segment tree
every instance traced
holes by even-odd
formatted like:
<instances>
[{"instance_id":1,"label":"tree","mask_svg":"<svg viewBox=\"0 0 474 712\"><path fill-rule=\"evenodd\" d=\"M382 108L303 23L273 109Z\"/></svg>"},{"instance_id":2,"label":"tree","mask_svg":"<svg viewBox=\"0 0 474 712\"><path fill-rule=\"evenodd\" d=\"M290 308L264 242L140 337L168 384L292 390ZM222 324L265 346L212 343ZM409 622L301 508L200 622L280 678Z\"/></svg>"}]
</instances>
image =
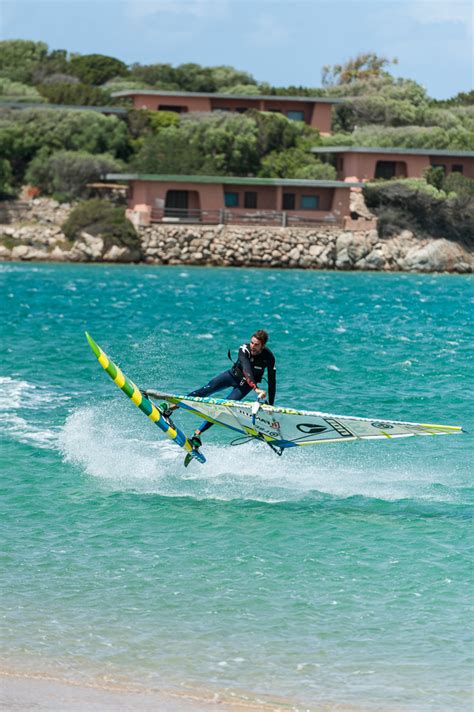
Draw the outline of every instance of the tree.
<instances>
[{"instance_id":1,"label":"tree","mask_svg":"<svg viewBox=\"0 0 474 712\"><path fill-rule=\"evenodd\" d=\"M45 101L39 93L36 88L27 85L19 82L14 82L6 78L0 78L0 100L3 101L25 102L32 103L40 103Z\"/></svg>"},{"instance_id":2,"label":"tree","mask_svg":"<svg viewBox=\"0 0 474 712\"><path fill-rule=\"evenodd\" d=\"M52 84L43 84L38 86L38 90L42 96L46 98L49 103L65 105L92 106L103 106L111 103L111 98L109 93L100 88L81 83L54 83Z\"/></svg>"},{"instance_id":3,"label":"tree","mask_svg":"<svg viewBox=\"0 0 474 712\"><path fill-rule=\"evenodd\" d=\"M12 173L11 166L8 160L1 158L0 161L0 198L4 198L10 195L12 190Z\"/></svg>"},{"instance_id":4,"label":"tree","mask_svg":"<svg viewBox=\"0 0 474 712\"><path fill-rule=\"evenodd\" d=\"M108 153L117 158L127 158L130 149L126 123L115 117L107 117L97 112L76 110L50 109L26 109L19 111L3 111L0 115L0 155L10 161L15 182L21 182L27 166L40 150L46 155L58 150L86 151L90 153Z\"/></svg>"},{"instance_id":5,"label":"tree","mask_svg":"<svg viewBox=\"0 0 474 712\"><path fill-rule=\"evenodd\" d=\"M0 76L9 78L10 80L27 84L31 83L35 69L41 61L45 59L48 53L48 45L43 42L35 42L27 40L5 40L0 43Z\"/></svg>"},{"instance_id":6,"label":"tree","mask_svg":"<svg viewBox=\"0 0 474 712\"><path fill-rule=\"evenodd\" d=\"M349 60L343 64L335 65L325 65L322 70L322 83L324 87L336 85L350 85L357 81L381 77L389 73L384 70L387 66L398 63L397 59L390 60L385 57L380 57L374 53L361 53L354 58Z\"/></svg>"},{"instance_id":7,"label":"tree","mask_svg":"<svg viewBox=\"0 0 474 712\"><path fill-rule=\"evenodd\" d=\"M124 165L107 154L93 155L84 151L58 151L48 156L40 151L27 168L26 181L30 184L40 188L42 192L50 195L57 194L67 200L87 197L91 196L91 190L86 185L98 180L105 174L111 172L120 172Z\"/></svg>"},{"instance_id":8,"label":"tree","mask_svg":"<svg viewBox=\"0 0 474 712\"><path fill-rule=\"evenodd\" d=\"M126 247L135 251L139 254L141 250L141 245L139 237L132 223L126 219L122 208L117 208L107 201L98 199L92 199L81 203L72 210L67 220L62 227L67 238L72 241L78 238L83 230L95 236L100 235L104 241L104 252L114 245Z\"/></svg>"},{"instance_id":9,"label":"tree","mask_svg":"<svg viewBox=\"0 0 474 712\"><path fill-rule=\"evenodd\" d=\"M261 177L276 178L324 180L336 180L336 172L334 167L328 164L323 164L311 154L301 148L295 147L282 151L274 151L262 158L260 171L258 175Z\"/></svg>"},{"instance_id":10,"label":"tree","mask_svg":"<svg viewBox=\"0 0 474 712\"><path fill-rule=\"evenodd\" d=\"M83 83L95 86L99 86L111 79L118 76L125 76L129 73L126 64L115 58L98 54L92 54L88 55L76 55L71 58L69 64L69 72L79 78Z\"/></svg>"}]
</instances>

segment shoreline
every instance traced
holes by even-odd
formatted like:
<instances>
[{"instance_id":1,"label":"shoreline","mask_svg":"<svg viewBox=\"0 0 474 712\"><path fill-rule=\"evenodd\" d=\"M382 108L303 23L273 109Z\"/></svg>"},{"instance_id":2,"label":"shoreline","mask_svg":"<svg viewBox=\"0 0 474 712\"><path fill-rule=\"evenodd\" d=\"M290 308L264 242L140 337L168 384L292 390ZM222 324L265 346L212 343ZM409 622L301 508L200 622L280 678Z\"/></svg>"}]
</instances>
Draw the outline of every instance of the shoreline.
<instances>
[{"instance_id":1,"label":"shoreline","mask_svg":"<svg viewBox=\"0 0 474 712\"><path fill-rule=\"evenodd\" d=\"M204 712L218 709L226 712L312 712L364 712L364 708L340 703L316 702L309 705L276 697L272 700L267 696L250 692L216 691L184 686L182 690L142 686L135 683L120 683L103 680L91 681L65 678L48 673L30 672L0 668L0 707L7 709L33 710L41 712L85 712L92 709L96 712L120 712L124 710L172 712ZM386 712L393 711L395 708L387 708Z\"/></svg>"},{"instance_id":2,"label":"shoreline","mask_svg":"<svg viewBox=\"0 0 474 712\"><path fill-rule=\"evenodd\" d=\"M455 242L442 238L418 237L407 229L389 238L380 238L369 220L353 220L350 228L343 228L322 224L312 227L283 228L277 227L156 223L138 228L139 241L134 248L116 244L108 246L102 237L84 232L72 243L68 242L61 227L73 206L44 198L38 198L31 201L21 214L11 210L7 217L8 222L0 225L0 262L60 262L83 263L201 266L349 271L474 274L474 247L466 237L465 242Z\"/></svg>"}]
</instances>

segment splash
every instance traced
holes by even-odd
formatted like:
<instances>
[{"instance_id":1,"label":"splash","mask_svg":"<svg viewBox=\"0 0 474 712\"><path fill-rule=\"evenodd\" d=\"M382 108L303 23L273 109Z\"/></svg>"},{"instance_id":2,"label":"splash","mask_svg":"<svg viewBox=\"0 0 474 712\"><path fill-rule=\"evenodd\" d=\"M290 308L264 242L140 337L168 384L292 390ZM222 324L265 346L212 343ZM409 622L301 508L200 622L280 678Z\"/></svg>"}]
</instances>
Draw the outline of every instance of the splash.
<instances>
[{"instance_id":1,"label":"splash","mask_svg":"<svg viewBox=\"0 0 474 712\"><path fill-rule=\"evenodd\" d=\"M117 410L112 423L109 410L104 406L89 406L75 411L68 419L59 435L59 443L64 459L112 489L176 497L187 496L199 499L217 499L221 500L246 499L271 503L331 497L346 499L358 496L389 501L405 499L421 499L448 502L456 498L455 491L450 484L451 474L448 468L423 466L422 458L416 448L401 444L350 444L289 450L280 459L261 443L250 442L237 448L227 444L204 444L207 462L203 467L194 463L185 471L181 451L172 443L156 437L152 429L142 427L125 411ZM208 439L220 436L213 433ZM426 452L422 442L419 447Z\"/></svg>"}]
</instances>

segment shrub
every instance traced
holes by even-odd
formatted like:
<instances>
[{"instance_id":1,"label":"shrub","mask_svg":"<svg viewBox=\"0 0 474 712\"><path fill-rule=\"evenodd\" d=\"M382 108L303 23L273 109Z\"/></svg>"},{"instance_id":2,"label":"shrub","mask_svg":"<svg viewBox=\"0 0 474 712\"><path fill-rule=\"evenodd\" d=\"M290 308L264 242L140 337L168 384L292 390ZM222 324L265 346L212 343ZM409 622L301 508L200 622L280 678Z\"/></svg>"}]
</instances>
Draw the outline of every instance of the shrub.
<instances>
[{"instance_id":1,"label":"shrub","mask_svg":"<svg viewBox=\"0 0 474 712\"><path fill-rule=\"evenodd\" d=\"M100 88L81 83L59 82L57 83L45 83L38 86L38 90L42 96L46 98L50 103L68 105L91 106L97 106L109 104L111 100L110 94Z\"/></svg>"},{"instance_id":2,"label":"shrub","mask_svg":"<svg viewBox=\"0 0 474 712\"><path fill-rule=\"evenodd\" d=\"M300 148L295 147L282 151L273 151L262 159L259 174L260 177L281 178L295 178L317 180L336 180L336 169L331 165L322 163L311 154Z\"/></svg>"},{"instance_id":3,"label":"shrub","mask_svg":"<svg viewBox=\"0 0 474 712\"><path fill-rule=\"evenodd\" d=\"M48 155L58 150L84 151L95 154L107 153L119 158L126 157L130 149L126 123L115 117L107 117L97 112L76 110L29 109L18 111L3 111L0 115L0 155L10 161L15 182L20 183L23 179L25 169L41 148L43 155Z\"/></svg>"},{"instance_id":4,"label":"shrub","mask_svg":"<svg viewBox=\"0 0 474 712\"><path fill-rule=\"evenodd\" d=\"M81 203L73 209L63 227L63 231L67 238L72 241L78 238L83 230L93 235L103 237L105 250L109 249L113 245L127 247L133 250L140 250L140 242L139 237L132 223L126 219L123 209L115 207L107 201L98 199L93 199Z\"/></svg>"},{"instance_id":5,"label":"shrub","mask_svg":"<svg viewBox=\"0 0 474 712\"><path fill-rule=\"evenodd\" d=\"M437 167L431 166L424 171L424 177L427 183L433 186L439 190L443 189L443 185L445 177L445 173L443 167Z\"/></svg>"},{"instance_id":6,"label":"shrub","mask_svg":"<svg viewBox=\"0 0 474 712\"><path fill-rule=\"evenodd\" d=\"M108 154L93 155L86 152L58 151L49 156L44 156L41 150L28 167L26 174L26 181L39 188L46 194L59 194L65 200L90 197L93 191L86 185L97 180L104 174L108 172L118 172L122 169L123 165Z\"/></svg>"},{"instance_id":7,"label":"shrub","mask_svg":"<svg viewBox=\"0 0 474 712\"><path fill-rule=\"evenodd\" d=\"M36 88L27 85L19 82L15 82L5 78L0 78L0 97L1 101L9 101L35 103L40 103L44 101L43 97L39 93Z\"/></svg>"},{"instance_id":8,"label":"shrub","mask_svg":"<svg viewBox=\"0 0 474 712\"><path fill-rule=\"evenodd\" d=\"M11 195L12 190L11 183L12 177L12 173L10 163L5 159L0 159L0 198L4 198Z\"/></svg>"},{"instance_id":9,"label":"shrub","mask_svg":"<svg viewBox=\"0 0 474 712\"><path fill-rule=\"evenodd\" d=\"M98 54L72 56L70 60L69 65L69 72L79 78L83 83L95 86L99 86L111 79L118 76L125 76L129 73L126 64L115 58Z\"/></svg>"},{"instance_id":10,"label":"shrub","mask_svg":"<svg viewBox=\"0 0 474 712\"><path fill-rule=\"evenodd\" d=\"M381 236L392 234L400 228L407 228L417 233L435 237L443 237L472 244L474 240L474 197L465 194L452 197L421 180L404 180L376 183L368 183L362 188L367 207L375 212L378 217L378 229Z\"/></svg>"}]
</instances>

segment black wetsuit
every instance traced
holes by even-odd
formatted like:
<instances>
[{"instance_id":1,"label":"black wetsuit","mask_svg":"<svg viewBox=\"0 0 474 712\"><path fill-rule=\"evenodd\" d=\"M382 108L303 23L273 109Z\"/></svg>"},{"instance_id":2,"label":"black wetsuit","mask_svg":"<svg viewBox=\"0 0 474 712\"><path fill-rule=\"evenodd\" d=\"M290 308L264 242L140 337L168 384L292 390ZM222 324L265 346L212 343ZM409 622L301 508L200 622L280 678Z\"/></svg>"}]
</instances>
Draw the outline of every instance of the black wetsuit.
<instances>
[{"instance_id":1,"label":"black wetsuit","mask_svg":"<svg viewBox=\"0 0 474 712\"><path fill-rule=\"evenodd\" d=\"M215 377L204 386L187 395L195 397L206 397L231 386L232 390L227 397L230 400L241 400L262 381L265 369L267 369L268 379L268 402L273 405L276 392L276 377L275 358L272 352L265 346L260 353L254 356L251 353L249 344L243 344L239 350L237 360L231 368ZM201 433L211 427L212 423L205 421L199 429Z\"/></svg>"}]
</instances>

